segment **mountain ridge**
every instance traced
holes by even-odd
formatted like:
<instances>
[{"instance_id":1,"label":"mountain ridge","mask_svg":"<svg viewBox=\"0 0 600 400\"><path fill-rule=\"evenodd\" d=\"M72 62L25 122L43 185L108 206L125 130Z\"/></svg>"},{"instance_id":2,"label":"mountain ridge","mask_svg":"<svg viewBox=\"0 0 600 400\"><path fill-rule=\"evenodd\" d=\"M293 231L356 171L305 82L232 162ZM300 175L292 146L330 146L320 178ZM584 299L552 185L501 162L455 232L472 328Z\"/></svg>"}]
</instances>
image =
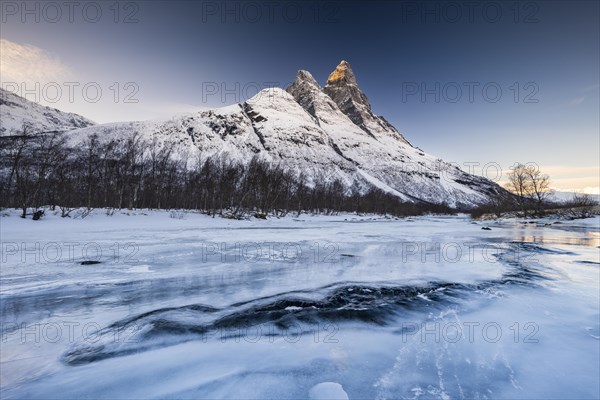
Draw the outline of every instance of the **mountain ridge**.
<instances>
[{"instance_id":1,"label":"mountain ridge","mask_svg":"<svg viewBox=\"0 0 600 400\"><path fill-rule=\"evenodd\" d=\"M277 88L264 89L247 101L229 106L185 114L162 120L126 122L83 126L66 126L65 133L71 146L80 146L93 135L101 141L123 142L133 135L159 147L171 146L173 156L192 166L210 157L225 157L237 162L246 163L255 157L283 167L310 185L338 180L349 190L353 187L361 191L376 187L405 201L444 204L454 207L470 207L487 202L489 198L504 190L485 178L468 174L458 168L411 145L401 133L383 118L375 115L366 96L360 89L349 63L342 61L331 74L325 86L321 86L308 71L299 70L294 81L287 89Z\"/></svg>"},{"instance_id":2,"label":"mountain ridge","mask_svg":"<svg viewBox=\"0 0 600 400\"><path fill-rule=\"evenodd\" d=\"M65 112L30 101L16 94L1 88L0 89L0 136L8 136L21 133L25 126L33 133L48 132L64 132L72 129L88 127L96 124L96 123L78 114Z\"/></svg>"}]
</instances>

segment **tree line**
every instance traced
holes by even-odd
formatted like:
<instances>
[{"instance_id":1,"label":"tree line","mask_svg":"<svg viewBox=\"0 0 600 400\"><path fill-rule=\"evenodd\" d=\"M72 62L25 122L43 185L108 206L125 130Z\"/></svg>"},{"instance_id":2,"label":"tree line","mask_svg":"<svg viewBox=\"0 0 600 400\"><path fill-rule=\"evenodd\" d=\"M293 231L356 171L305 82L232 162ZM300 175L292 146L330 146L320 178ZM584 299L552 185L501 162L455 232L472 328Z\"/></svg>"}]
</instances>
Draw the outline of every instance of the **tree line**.
<instances>
[{"instance_id":1,"label":"tree line","mask_svg":"<svg viewBox=\"0 0 600 400\"><path fill-rule=\"evenodd\" d=\"M304 173L293 173L280 166L255 157L246 163L237 162L225 156L217 156L192 160L180 154L175 157L175 144L159 145L155 139L146 140L136 132L118 140L102 140L96 135L92 135L76 146L69 146L66 134L56 133L34 134L25 126L20 135L1 138L2 163L0 173L0 207L21 208L23 219L29 214L47 207L60 210L62 216L67 217L77 208L93 209L98 208L188 209L231 218L241 218L249 214L264 217L268 215L284 215L290 212L328 214L343 212L372 213L396 216L418 215L429 212L448 213L454 211L445 205L406 203L395 196L373 187L366 189L356 182L349 188L338 179L323 179L310 183Z\"/></svg>"},{"instance_id":2,"label":"tree line","mask_svg":"<svg viewBox=\"0 0 600 400\"><path fill-rule=\"evenodd\" d=\"M571 218L585 218L594 214L598 204L590 195L576 193L571 200L560 203L549 200L552 193L550 186L550 179L548 175L541 172L537 165L517 163L508 174L508 181L506 185L507 192L503 192L491 197L488 203L475 208L471 212L471 217L478 218L487 213L499 218L509 213L525 217L541 217L548 214L559 214Z\"/></svg>"}]
</instances>

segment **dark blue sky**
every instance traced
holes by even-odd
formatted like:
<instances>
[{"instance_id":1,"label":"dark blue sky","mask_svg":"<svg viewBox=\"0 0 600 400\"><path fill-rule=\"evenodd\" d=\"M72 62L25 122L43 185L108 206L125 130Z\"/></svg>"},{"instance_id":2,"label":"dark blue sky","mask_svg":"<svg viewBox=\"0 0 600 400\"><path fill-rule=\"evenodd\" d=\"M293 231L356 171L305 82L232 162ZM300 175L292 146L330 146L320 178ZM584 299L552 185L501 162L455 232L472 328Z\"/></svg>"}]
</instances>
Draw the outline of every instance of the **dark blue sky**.
<instances>
[{"instance_id":1,"label":"dark blue sky","mask_svg":"<svg viewBox=\"0 0 600 400\"><path fill-rule=\"evenodd\" d=\"M293 2L251 1L229 2L159 1L119 2L107 1L73 9L72 19L63 5L59 14L43 2L15 3L17 8L3 5L1 38L15 46L29 45L26 50L39 49L36 60L42 70L58 72L28 79L9 69L11 60L3 54L3 82L20 80L96 82L103 88L103 98L97 103L82 101L65 102L63 97L52 106L81 113L99 122L160 117L201 106L218 106L242 100L256 92L256 88L275 84L286 87L298 69L308 69L321 84L342 58L352 65L359 84L371 101L375 113L383 115L414 144L431 153L456 162L498 163L506 168L516 162L536 162L547 168L558 188L598 187L599 123L600 14L598 1L472 2L405 1L391 2ZM139 90L132 96L139 103L123 103L126 82L134 82ZM209 96L204 89L212 83L234 90L223 98L221 92ZM121 89L115 101L110 85L117 81ZM49 59L56 68L41 68Z\"/></svg>"}]
</instances>

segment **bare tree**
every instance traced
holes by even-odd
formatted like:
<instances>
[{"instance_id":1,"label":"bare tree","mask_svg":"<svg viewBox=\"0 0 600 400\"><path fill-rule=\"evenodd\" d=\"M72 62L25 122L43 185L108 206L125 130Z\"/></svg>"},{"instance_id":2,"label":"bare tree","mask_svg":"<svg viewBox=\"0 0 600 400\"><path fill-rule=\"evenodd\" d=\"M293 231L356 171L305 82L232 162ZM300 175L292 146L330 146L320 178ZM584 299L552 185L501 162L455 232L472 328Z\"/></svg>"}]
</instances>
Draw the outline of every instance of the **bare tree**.
<instances>
[{"instance_id":1,"label":"bare tree","mask_svg":"<svg viewBox=\"0 0 600 400\"><path fill-rule=\"evenodd\" d=\"M24 123L19 135L17 135L4 139L2 153L6 160L10 162L10 172L6 181L3 180L2 184L0 186L0 197L8 204L11 200L13 182L15 179L15 175L23 160L28 155L24 154L31 139L32 139L31 128L29 124ZM6 148L4 145L6 142Z\"/></svg>"},{"instance_id":2,"label":"bare tree","mask_svg":"<svg viewBox=\"0 0 600 400\"><path fill-rule=\"evenodd\" d=\"M545 202L552 192L549 187L549 176L542 173L537 166L529 164L517 164L511 170L508 176L509 180L508 185L508 189L517 195L516 200L525 216L527 216L532 207L538 215L543 214L544 206Z\"/></svg>"},{"instance_id":3,"label":"bare tree","mask_svg":"<svg viewBox=\"0 0 600 400\"><path fill-rule=\"evenodd\" d=\"M528 195L535 206L538 215L542 215L544 210L544 204L552 192L549 187L550 181L548 175L541 173L537 166L528 165L525 170L526 177L529 182L529 190Z\"/></svg>"},{"instance_id":4,"label":"bare tree","mask_svg":"<svg viewBox=\"0 0 600 400\"><path fill-rule=\"evenodd\" d=\"M56 175L56 171L65 158L65 137L59 133L56 132L47 134L41 134L35 137L36 146L35 149L36 154L35 158L37 162L35 163L36 169L36 176L32 201L32 205L37 209L41 206L48 204L54 209L57 199L52 177Z\"/></svg>"},{"instance_id":5,"label":"bare tree","mask_svg":"<svg viewBox=\"0 0 600 400\"><path fill-rule=\"evenodd\" d=\"M508 181L507 189L512 192L517 196L516 200L524 215L527 216L528 208L528 194L531 191L527 173L526 172L527 166L523 164L518 164L513 167L508 175L509 183Z\"/></svg>"}]
</instances>

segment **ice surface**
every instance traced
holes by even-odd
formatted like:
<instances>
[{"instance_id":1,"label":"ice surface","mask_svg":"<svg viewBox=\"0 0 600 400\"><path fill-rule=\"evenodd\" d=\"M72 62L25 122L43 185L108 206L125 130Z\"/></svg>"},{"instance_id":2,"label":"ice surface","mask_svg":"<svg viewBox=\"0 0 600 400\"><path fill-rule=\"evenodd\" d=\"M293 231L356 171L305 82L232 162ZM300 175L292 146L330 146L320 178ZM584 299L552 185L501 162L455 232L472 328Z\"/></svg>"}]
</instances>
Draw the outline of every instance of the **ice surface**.
<instances>
[{"instance_id":1,"label":"ice surface","mask_svg":"<svg viewBox=\"0 0 600 400\"><path fill-rule=\"evenodd\" d=\"M576 221L512 221L472 223L466 216L400 219L350 215L329 216L291 215L280 219L235 221L189 213L182 219L170 218L168 211L125 211L108 217L101 209L86 218L63 219L49 212L41 221L19 219L17 211L6 211L1 219L2 259L0 294L2 335L0 369L2 398L308 398L315 385L326 382L340 385L350 398L512 398L598 398L600 369L599 218ZM102 261L94 265L80 265L85 260Z\"/></svg>"}]
</instances>

